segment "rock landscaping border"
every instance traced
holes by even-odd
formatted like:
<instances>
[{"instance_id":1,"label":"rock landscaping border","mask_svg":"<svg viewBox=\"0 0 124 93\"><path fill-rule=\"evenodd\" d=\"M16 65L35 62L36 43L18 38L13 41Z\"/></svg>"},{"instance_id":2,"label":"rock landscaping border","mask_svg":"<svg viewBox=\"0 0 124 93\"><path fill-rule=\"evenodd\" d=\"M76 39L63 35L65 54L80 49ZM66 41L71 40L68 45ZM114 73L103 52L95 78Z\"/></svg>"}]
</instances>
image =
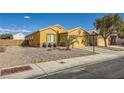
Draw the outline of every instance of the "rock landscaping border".
<instances>
[{"instance_id":1,"label":"rock landscaping border","mask_svg":"<svg viewBox=\"0 0 124 93\"><path fill-rule=\"evenodd\" d=\"M17 73L30 70L33 68L29 66L20 66L22 67L17 67L4 69L1 70L1 76L4 76L5 75Z\"/></svg>"}]
</instances>

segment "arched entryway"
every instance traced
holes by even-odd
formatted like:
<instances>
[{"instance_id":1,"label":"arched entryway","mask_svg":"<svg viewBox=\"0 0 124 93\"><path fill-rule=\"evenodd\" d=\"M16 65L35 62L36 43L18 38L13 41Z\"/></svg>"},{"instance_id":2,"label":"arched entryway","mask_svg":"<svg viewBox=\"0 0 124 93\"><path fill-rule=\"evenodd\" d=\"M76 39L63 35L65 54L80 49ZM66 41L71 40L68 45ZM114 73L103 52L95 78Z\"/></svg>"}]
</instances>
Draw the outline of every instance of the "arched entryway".
<instances>
[{"instance_id":1,"label":"arched entryway","mask_svg":"<svg viewBox=\"0 0 124 93\"><path fill-rule=\"evenodd\" d=\"M117 36L110 36L110 45L116 45L117 43L116 42Z\"/></svg>"}]
</instances>

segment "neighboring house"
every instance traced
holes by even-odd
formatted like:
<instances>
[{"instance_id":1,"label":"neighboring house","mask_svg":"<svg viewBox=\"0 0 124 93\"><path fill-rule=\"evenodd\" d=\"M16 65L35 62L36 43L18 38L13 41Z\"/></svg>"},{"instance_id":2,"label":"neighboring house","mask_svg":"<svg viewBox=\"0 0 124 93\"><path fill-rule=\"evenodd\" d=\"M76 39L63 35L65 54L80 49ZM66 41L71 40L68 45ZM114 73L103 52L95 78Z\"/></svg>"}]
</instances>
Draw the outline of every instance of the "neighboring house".
<instances>
[{"instance_id":1,"label":"neighboring house","mask_svg":"<svg viewBox=\"0 0 124 93\"><path fill-rule=\"evenodd\" d=\"M90 40L90 45L93 45L93 42L95 42L95 45L100 46L104 46L104 44L105 46L104 41L101 35L99 35L98 31L94 30L90 30L89 33L90 31L90 38L89 42ZM107 45L122 45L122 44L124 41L124 39L122 39L118 37L118 33L116 31L112 31L114 32L106 39L107 43ZM92 34L94 31L96 33L95 40L96 41L93 41Z\"/></svg>"},{"instance_id":2,"label":"neighboring house","mask_svg":"<svg viewBox=\"0 0 124 93\"><path fill-rule=\"evenodd\" d=\"M31 46L36 46L40 47L44 44L43 43L49 44L47 43L56 43L58 45L64 45L66 41L69 36L76 36L76 38L79 42L78 45L76 44L73 45L75 46L79 46L83 45L82 46L86 45L86 43L84 45L84 41L82 44L82 39L86 42L89 42L87 41L89 40L85 39L89 37L84 37L85 32L87 34L89 33L84 30L80 28L79 27L71 30L66 30L65 32L65 30L62 26L58 25L54 25L43 29L40 29L40 30L29 35L27 35L25 40L29 42L27 43Z\"/></svg>"},{"instance_id":3,"label":"neighboring house","mask_svg":"<svg viewBox=\"0 0 124 93\"><path fill-rule=\"evenodd\" d=\"M122 44L124 41L124 39L118 38L116 39L117 45L122 45Z\"/></svg>"},{"instance_id":4,"label":"neighboring house","mask_svg":"<svg viewBox=\"0 0 124 93\"><path fill-rule=\"evenodd\" d=\"M13 40L24 40L25 39L25 35L21 33L18 33L13 35Z\"/></svg>"}]
</instances>

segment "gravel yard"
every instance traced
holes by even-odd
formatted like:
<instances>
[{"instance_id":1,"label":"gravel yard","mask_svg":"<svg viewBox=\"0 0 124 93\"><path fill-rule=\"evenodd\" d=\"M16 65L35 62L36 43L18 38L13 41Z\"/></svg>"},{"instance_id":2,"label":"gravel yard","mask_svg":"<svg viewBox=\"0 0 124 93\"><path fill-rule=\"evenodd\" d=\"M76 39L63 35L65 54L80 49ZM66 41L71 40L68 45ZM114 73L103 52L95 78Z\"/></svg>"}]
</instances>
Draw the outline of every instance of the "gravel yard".
<instances>
[{"instance_id":1,"label":"gravel yard","mask_svg":"<svg viewBox=\"0 0 124 93\"><path fill-rule=\"evenodd\" d=\"M2 53L0 53L0 68L13 66L26 64L39 62L43 62L56 60L68 58L75 57L83 56L92 55L92 52L86 50L80 49L76 49L76 48L69 51L64 50L59 48L60 49L54 49L50 50L46 48L42 48L26 47L10 46L8 47L6 47L6 51Z\"/></svg>"}]
</instances>

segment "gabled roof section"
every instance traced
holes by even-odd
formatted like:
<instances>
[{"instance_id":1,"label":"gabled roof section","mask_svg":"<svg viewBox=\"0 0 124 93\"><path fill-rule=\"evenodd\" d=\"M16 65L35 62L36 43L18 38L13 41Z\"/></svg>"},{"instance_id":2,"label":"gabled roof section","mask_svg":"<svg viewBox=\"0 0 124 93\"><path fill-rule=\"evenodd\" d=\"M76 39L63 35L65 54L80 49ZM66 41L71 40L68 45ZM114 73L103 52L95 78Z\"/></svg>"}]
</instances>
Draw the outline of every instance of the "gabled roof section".
<instances>
[{"instance_id":1,"label":"gabled roof section","mask_svg":"<svg viewBox=\"0 0 124 93\"><path fill-rule=\"evenodd\" d=\"M25 36L26 37L30 36L39 32L40 31L35 31L37 32L34 32L30 34Z\"/></svg>"},{"instance_id":2,"label":"gabled roof section","mask_svg":"<svg viewBox=\"0 0 124 93\"><path fill-rule=\"evenodd\" d=\"M51 27L58 26L64 29L64 27L60 26L62 25L57 24L55 25L54 25L41 29L40 29L37 31L30 34L25 37L27 37L31 35L42 31L50 28L51 29L54 31L56 31Z\"/></svg>"},{"instance_id":3,"label":"gabled roof section","mask_svg":"<svg viewBox=\"0 0 124 93\"><path fill-rule=\"evenodd\" d=\"M77 27L66 31L68 32L72 32L78 29L80 29L88 33L87 31L79 26Z\"/></svg>"},{"instance_id":4,"label":"gabled roof section","mask_svg":"<svg viewBox=\"0 0 124 93\"><path fill-rule=\"evenodd\" d=\"M62 25L57 24L55 25L54 25L41 29L38 30L41 31L42 31L53 27L58 26L64 29L64 27L60 26Z\"/></svg>"}]
</instances>

